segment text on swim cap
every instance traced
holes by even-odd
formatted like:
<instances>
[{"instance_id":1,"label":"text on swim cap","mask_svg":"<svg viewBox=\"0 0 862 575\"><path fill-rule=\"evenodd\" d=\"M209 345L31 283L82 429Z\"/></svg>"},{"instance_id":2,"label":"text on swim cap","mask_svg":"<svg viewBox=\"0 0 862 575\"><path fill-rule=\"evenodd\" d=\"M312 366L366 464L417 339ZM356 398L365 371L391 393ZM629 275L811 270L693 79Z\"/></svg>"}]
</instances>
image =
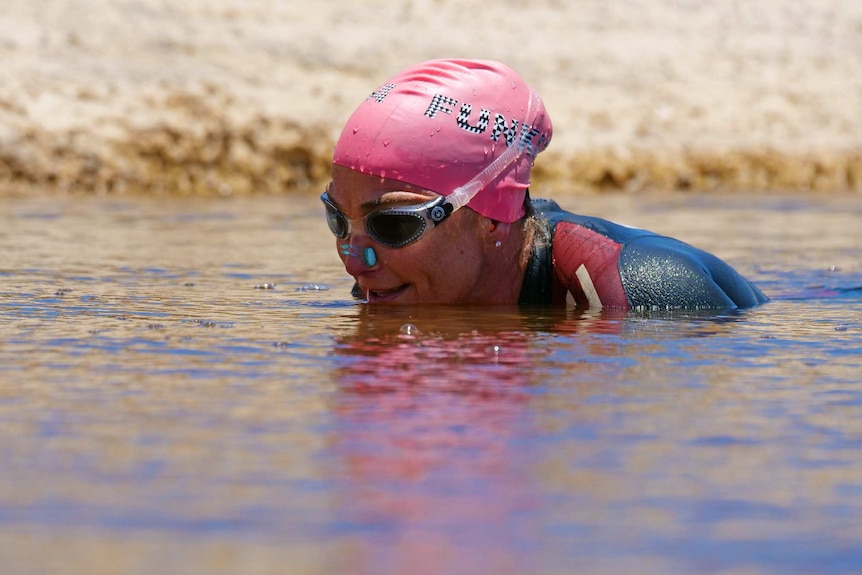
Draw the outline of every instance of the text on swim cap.
<instances>
[{"instance_id":1,"label":"text on swim cap","mask_svg":"<svg viewBox=\"0 0 862 575\"><path fill-rule=\"evenodd\" d=\"M502 134L505 139L507 147L512 145L517 139L519 147L527 147L527 154L534 155L546 147L550 140L544 133L535 144L533 140L540 132L528 124L523 125L520 131L520 139L518 133L519 120L513 118L510 124L502 114L496 113L494 117L494 122L489 135L491 140L497 142ZM459 128L469 133L476 134L484 134L490 125L491 111L481 106L478 118L475 124L469 123L473 108L472 104L465 102L461 106L455 120ZM433 119L441 112L451 116L453 109L458 103L457 99L437 93L433 96L424 114L428 119ZM390 82L372 93L368 98L379 103L383 101L396 84Z\"/></svg>"},{"instance_id":2,"label":"text on swim cap","mask_svg":"<svg viewBox=\"0 0 862 575\"><path fill-rule=\"evenodd\" d=\"M474 134L480 134L485 132L489 125L490 119L490 111L485 108L481 108L477 123L473 126L469 122L469 117L472 112L473 105L466 102L461 105L456 121L459 128ZM500 135L504 136L507 146L511 146L515 141L518 134L519 120L511 119L511 126L503 115L498 113L494 117L494 124L490 134L491 141L499 141ZM435 94L424 114L429 118L434 118L440 112L451 115L453 110L449 106L455 106L459 102L455 99L441 94ZM524 124L521 130L519 145L527 148L527 154L535 154L533 139L540 132L527 124ZM538 143L540 151L542 144L547 144L547 139L543 136Z\"/></svg>"},{"instance_id":3,"label":"text on swim cap","mask_svg":"<svg viewBox=\"0 0 862 575\"><path fill-rule=\"evenodd\" d=\"M369 98L377 101L378 102L382 102L388 94L397 84L392 83L388 83L380 88L379 90L372 92Z\"/></svg>"},{"instance_id":4,"label":"text on swim cap","mask_svg":"<svg viewBox=\"0 0 862 575\"><path fill-rule=\"evenodd\" d=\"M490 112L484 108L481 109L479 118L475 126L470 125L468 121L472 108L471 104L466 103L461 106L459 114L456 120L459 127L469 132L478 134L483 133L489 124L490 118ZM495 120L495 125L497 119L501 119L504 124L505 120L499 114Z\"/></svg>"}]
</instances>

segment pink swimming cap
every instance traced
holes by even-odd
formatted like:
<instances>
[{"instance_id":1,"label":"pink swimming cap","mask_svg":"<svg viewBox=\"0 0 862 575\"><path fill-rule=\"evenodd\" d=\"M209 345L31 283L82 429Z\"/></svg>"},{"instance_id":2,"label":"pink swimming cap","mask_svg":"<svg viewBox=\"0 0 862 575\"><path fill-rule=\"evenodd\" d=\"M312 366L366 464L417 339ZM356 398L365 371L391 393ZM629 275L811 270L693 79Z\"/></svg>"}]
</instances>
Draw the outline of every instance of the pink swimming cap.
<instances>
[{"instance_id":1,"label":"pink swimming cap","mask_svg":"<svg viewBox=\"0 0 862 575\"><path fill-rule=\"evenodd\" d=\"M477 212L497 221L512 223L524 215L523 204L535 154L546 148L552 136L552 125L541 99L513 70L498 62L475 60L433 60L418 64L399 73L370 95L356 110L347 122L335 147L333 163L359 172L397 180L445 195L472 179L513 144L527 143L531 152L524 154L474 197L467 205Z\"/></svg>"}]
</instances>

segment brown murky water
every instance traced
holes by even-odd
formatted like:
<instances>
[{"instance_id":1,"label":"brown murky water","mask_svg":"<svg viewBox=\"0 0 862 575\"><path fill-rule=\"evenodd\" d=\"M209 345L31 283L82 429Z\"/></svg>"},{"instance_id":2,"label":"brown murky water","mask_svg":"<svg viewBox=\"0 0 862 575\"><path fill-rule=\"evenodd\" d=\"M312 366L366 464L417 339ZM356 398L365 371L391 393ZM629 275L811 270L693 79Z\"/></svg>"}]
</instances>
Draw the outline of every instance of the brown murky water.
<instances>
[{"instance_id":1,"label":"brown murky water","mask_svg":"<svg viewBox=\"0 0 862 575\"><path fill-rule=\"evenodd\" d=\"M441 309L369 309L353 301L315 197L211 200L74 198L4 199L0 223L0 556L7 573L622 573L853 573L862 568L862 374L862 198L775 197L557 197L565 207L677 236L726 258L775 299L759 309L730 313L631 314Z\"/></svg>"}]
</instances>

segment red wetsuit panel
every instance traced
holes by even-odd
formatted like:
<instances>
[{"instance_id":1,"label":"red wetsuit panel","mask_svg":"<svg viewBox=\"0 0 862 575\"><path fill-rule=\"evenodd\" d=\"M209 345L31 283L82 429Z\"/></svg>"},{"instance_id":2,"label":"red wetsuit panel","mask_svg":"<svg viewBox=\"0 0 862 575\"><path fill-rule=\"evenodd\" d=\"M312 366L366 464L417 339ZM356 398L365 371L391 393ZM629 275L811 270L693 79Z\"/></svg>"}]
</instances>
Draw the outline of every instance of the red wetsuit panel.
<instances>
[{"instance_id":1,"label":"red wetsuit panel","mask_svg":"<svg viewBox=\"0 0 862 575\"><path fill-rule=\"evenodd\" d=\"M618 262L622 245L603 235L577 224L568 222L560 222L556 227L553 242L552 261L556 281L552 291L552 302L559 304L566 300L567 292L571 292L572 296L579 307L608 307L625 308L629 307L620 277Z\"/></svg>"}]
</instances>

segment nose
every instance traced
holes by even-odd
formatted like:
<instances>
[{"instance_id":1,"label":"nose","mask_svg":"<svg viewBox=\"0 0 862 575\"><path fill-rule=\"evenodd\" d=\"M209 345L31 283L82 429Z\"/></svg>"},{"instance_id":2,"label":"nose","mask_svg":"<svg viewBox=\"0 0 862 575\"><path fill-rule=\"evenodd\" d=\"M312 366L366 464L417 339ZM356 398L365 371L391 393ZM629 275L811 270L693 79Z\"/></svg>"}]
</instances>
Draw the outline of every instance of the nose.
<instances>
[{"instance_id":1,"label":"nose","mask_svg":"<svg viewBox=\"0 0 862 575\"><path fill-rule=\"evenodd\" d=\"M340 243L339 246L343 259L346 270L349 274L355 277L367 272L375 267L377 263L377 255L374 247L365 242L352 242L350 243Z\"/></svg>"}]
</instances>

